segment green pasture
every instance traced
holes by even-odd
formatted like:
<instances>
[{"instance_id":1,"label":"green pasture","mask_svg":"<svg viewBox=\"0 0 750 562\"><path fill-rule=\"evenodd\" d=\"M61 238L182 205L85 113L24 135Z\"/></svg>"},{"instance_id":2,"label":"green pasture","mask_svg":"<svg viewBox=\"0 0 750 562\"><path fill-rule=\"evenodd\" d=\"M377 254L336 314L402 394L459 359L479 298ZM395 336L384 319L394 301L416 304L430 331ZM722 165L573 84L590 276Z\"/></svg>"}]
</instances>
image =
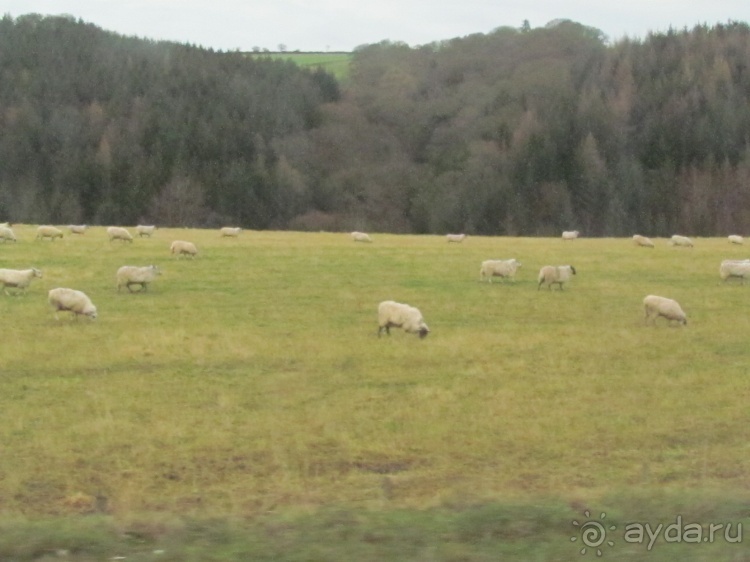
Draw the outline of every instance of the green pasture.
<instances>
[{"instance_id":1,"label":"green pasture","mask_svg":"<svg viewBox=\"0 0 750 562\"><path fill-rule=\"evenodd\" d=\"M448 244L443 237L372 234L373 244L351 242L347 233L243 232L238 239L222 238L214 230L166 229L132 243L108 242L103 226L56 241L34 241L35 226L16 225L17 244L0 244L0 268L43 270L24 296L0 296L3 331L0 359L0 559L34 560L57 548L81 552L79 560L98 560L116 547L144 561L157 549L164 560L250 560L220 549L192 558L175 546L197 538L199 545L233 545L254 559L312 559L495 560L501 550L510 560L569 560L580 556L571 520L607 511L620 530L627 522L660 518L669 523L679 513L707 523L710 516L750 521L746 491L750 485L749 364L750 287L718 279L720 260L748 257L746 249L720 238L696 239L693 249L674 248L658 238L654 249L634 247L629 239L578 239L469 237L461 244ZM432 333L424 340L394 329L390 337L377 338L377 304L388 298L420 308ZM86 291L98 308L98 320L55 318L45 296L55 286ZM681 545L655 548L648 559L750 560L739 545ZM645 326L641 302L648 293L678 299L688 316L688 327ZM120 265L159 265L163 272L146 293L116 292L115 272ZM515 281L479 283L480 261L515 257L523 263ZM563 291L537 290L536 274L545 265L573 264L578 273ZM169 245L175 238L195 242L201 254L194 260L170 256ZM619 543L606 559L637 559L646 547ZM394 558L389 551L412 547Z\"/></svg>"},{"instance_id":2,"label":"green pasture","mask_svg":"<svg viewBox=\"0 0 750 562\"><path fill-rule=\"evenodd\" d=\"M252 53L251 56L258 58L266 58L282 60L290 60L299 66L305 68L315 69L320 68L332 74L340 81L344 81L348 79L352 54L340 52L327 53L289 52L282 53L278 52L272 53Z\"/></svg>"}]
</instances>

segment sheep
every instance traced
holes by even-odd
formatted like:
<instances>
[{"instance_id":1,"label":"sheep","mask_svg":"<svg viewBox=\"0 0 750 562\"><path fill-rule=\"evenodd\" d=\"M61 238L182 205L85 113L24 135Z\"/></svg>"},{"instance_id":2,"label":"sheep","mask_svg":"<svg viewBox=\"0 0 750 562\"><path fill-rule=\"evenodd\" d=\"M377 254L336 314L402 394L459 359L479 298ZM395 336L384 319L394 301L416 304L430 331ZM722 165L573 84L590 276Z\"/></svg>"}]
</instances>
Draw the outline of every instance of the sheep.
<instances>
[{"instance_id":1,"label":"sheep","mask_svg":"<svg viewBox=\"0 0 750 562\"><path fill-rule=\"evenodd\" d=\"M503 278L514 278L518 268L522 266L521 262L514 258L506 260L486 260L481 263L480 272L480 282L487 278L489 283L493 282L491 277L495 276Z\"/></svg>"},{"instance_id":2,"label":"sheep","mask_svg":"<svg viewBox=\"0 0 750 562\"><path fill-rule=\"evenodd\" d=\"M723 260L720 265L719 271L721 279L726 282L731 277L739 278L743 285L745 277L750 277L750 260Z\"/></svg>"},{"instance_id":3,"label":"sheep","mask_svg":"<svg viewBox=\"0 0 750 562\"><path fill-rule=\"evenodd\" d=\"M140 224L135 227L136 232L139 237L151 237L157 227L153 225L140 225Z\"/></svg>"},{"instance_id":4,"label":"sheep","mask_svg":"<svg viewBox=\"0 0 750 562\"><path fill-rule=\"evenodd\" d=\"M577 231L563 231L562 234L562 240L573 240L579 237L580 233L580 232L576 230Z\"/></svg>"},{"instance_id":5,"label":"sheep","mask_svg":"<svg viewBox=\"0 0 750 562\"><path fill-rule=\"evenodd\" d=\"M127 288L129 292L132 292L131 285L141 285L141 290L146 291L149 283L153 281L158 276L162 274L157 266L153 265L143 267L131 266L123 266L118 269L116 275L118 293L123 285Z\"/></svg>"},{"instance_id":6,"label":"sheep","mask_svg":"<svg viewBox=\"0 0 750 562\"><path fill-rule=\"evenodd\" d=\"M418 334L420 338L425 338L430 331L423 318L421 313L417 308L404 304L388 300L380 303L378 307L378 317L379 325L378 336L379 338L384 330L390 336L390 327L394 327L403 328L405 332Z\"/></svg>"},{"instance_id":7,"label":"sheep","mask_svg":"<svg viewBox=\"0 0 750 562\"><path fill-rule=\"evenodd\" d=\"M672 321L676 321L680 324L687 325L687 317L677 301L664 297L653 295L649 295L644 298L643 302L645 311L645 321L647 324L652 317L654 325L659 316L666 318L670 326Z\"/></svg>"},{"instance_id":8,"label":"sheep","mask_svg":"<svg viewBox=\"0 0 750 562\"><path fill-rule=\"evenodd\" d=\"M466 237L466 234L460 233L462 234L446 234L447 242L461 243Z\"/></svg>"},{"instance_id":9,"label":"sheep","mask_svg":"<svg viewBox=\"0 0 750 562\"><path fill-rule=\"evenodd\" d=\"M576 271L573 265L552 266L548 265L541 268L538 277L538 291L544 283L545 283L550 291L553 284L558 284L560 289L563 290L563 284L571 279L571 275L576 275Z\"/></svg>"},{"instance_id":10,"label":"sheep","mask_svg":"<svg viewBox=\"0 0 750 562\"><path fill-rule=\"evenodd\" d=\"M744 240L742 236L738 235L729 235L728 238L729 243L738 245L742 245L744 244Z\"/></svg>"},{"instance_id":11,"label":"sheep","mask_svg":"<svg viewBox=\"0 0 750 562\"><path fill-rule=\"evenodd\" d=\"M110 242L117 240L121 240L124 242L133 242L133 237L127 229L120 227L111 226L107 228L107 232Z\"/></svg>"},{"instance_id":12,"label":"sheep","mask_svg":"<svg viewBox=\"0 0 750 562\"><path fill-rule=\"evenodd\" d=\"M22 290L24 295L26 294L26 290L34 278L42 278L42 272L35 268L32 268L24 270L0 269L0 282L3 286L5 294L11 296L7 289L9 287L17 288Z\"/></svg>"},{"instance_id":13,"label":"sheep","mask_svg":"<svg viewBox=\"0 0 750 562\"><path fill-rule=\"evenodd\" d=\"M71 234L76 234L83 235L87 229L87 225L68 225L68 229Z\"/></svg>"},{"instance_id":14,"label":"sheep","mask_svg":"<svg viewBox=\"0 0 750 562\"><path fill-rule=\"evenodd\" d=\"M188 255L192 258L197 255L198 251L196 247L193 243L185 241L177 240L178 241L173 241L170 248L170 252L173 254L177 254L178 260L182 254Z\"/></svg>"},{"instance_id":15,"label":"sheep","mask_svg":"<svg viewBox=\"0 0 750 562\"><path fill-rule=\"evenodd\" d=\"M63 311L69 311L73 313L76 318L81 315L86 316L93 320L97 319L97 309L87 295L81 291L68 288L56 288L49 291L48 296L48 301L55 311L55 318L59 320L58 312Z\"/></svg>"},{"instance_id":16,"label":"sheep","mask_svg":"<svg viewBox=\"0 0 750 562\"><path fill-rule=\"evenodd\" d=\"M636 246L654 248L654 243L648 238L639 234L635 234L633 237L633 241Z\"/></svg>"},{"instance_id":17,"label":"sheep","mask_svg":"<svg viewBox=\"0 0 750 562\"><path fill-rule=\"evenodd\" d=\"M693 243L691 239L687 237L679 235L673 235L668 243L673 246L688 247L693 247Z\"/></svg>"},{"instance_id":18,"label":"sheep","mask_svg":"<svg viewBox=\"0 0 750 562\"><path fill-rule=\"evenodd\" d=\"M52 242L57 238L63 238L63 232L57 228L53 226L46 225L38 226L36 238L42 240L49 237Z\"/></svg>"},{"instance_id":19,"label":"sheep","mask_svg":"<svg viewBox=\"0 0 750 562\"><path fill-rule=\"evenodd\" d=\"M16 236L11 228L7 226L0 226L0 239L4 243L7 241L17 242Z\"/></svg>"},{"instance_id":20,"label":"sheep","mask_svg":"<svg viewBox=\"0 0 750 562\"><path fill-rule=\"evenodd\" d=\"M220 230L220 237L238 237L242 229L239 227L222 227Z\"/></svg>"},{"instance_id":21,"label":"sheep","mask_svg":"<svg viewBox=\"0 0 750 562\"><path fill-rule=\"evenodd\" d=\"M362 232L358 232L356 231L351 233L352 240L356 242L372 242L372 240L368 234Z\"/></svg>"}]
</instances>

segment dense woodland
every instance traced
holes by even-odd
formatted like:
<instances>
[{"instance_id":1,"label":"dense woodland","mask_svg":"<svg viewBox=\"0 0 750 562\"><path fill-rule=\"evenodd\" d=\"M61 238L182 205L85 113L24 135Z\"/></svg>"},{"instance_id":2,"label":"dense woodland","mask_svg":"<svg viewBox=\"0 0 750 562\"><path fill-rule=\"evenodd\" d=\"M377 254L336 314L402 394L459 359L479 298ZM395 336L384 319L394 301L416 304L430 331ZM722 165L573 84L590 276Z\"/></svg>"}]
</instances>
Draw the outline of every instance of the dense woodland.
<instances>
[{"instance_id":1,"label":"dense woodland","mask_svg":"<svg viewBox=\"0 0 750 562\"><path fill-rule=\"evenodd\" d=\"M529 235L557 235L561 229L578 229L586 236L658 235L750 233L750 26L736 22L650 35L644 39L610 42L598 30L565 20L540 28L506 28L414 48L391 42L362 46L353 53L350 75L342 84L326 72L303 70L292 63L117 35L71 18L31 15L0 20L0 220L40 223L134 224L147 221L166 226L215 226L228 223L254 229L369 230L373 231Z\"/></svg>"}]
</instances>

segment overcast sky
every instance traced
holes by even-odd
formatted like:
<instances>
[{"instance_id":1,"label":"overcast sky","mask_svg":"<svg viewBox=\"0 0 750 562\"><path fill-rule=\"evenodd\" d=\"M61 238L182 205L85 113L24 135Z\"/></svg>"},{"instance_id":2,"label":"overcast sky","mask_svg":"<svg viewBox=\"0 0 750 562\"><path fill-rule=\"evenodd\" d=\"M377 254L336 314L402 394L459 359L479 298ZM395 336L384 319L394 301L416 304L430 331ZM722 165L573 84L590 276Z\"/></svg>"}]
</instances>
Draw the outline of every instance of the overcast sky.
<instances>
[{"instance_id":1,"label":"overcast sky","mask_svg":"<svg viewBox=\"0 0 750 562\"><path fill-rule=\"evenodd\" d=\"M316 51L350 51L358 46L387 40L403 42L415 46L476 33L487 33L500 26L519 27L527 19L532 27L540 27L557 18L565 18L600 29L614 41L622 37L643 38L650 31L690 28L697 24L725 23L730 20L750 22L750 0L442 0L371 0L367 2L350 0L0 0L0 12L14 17L30 13L49 15L67 14L110 31L149 39L177 41L224 51L262 49L277 50L282 43L287 50Z\"/></svg>"}]
</instances>

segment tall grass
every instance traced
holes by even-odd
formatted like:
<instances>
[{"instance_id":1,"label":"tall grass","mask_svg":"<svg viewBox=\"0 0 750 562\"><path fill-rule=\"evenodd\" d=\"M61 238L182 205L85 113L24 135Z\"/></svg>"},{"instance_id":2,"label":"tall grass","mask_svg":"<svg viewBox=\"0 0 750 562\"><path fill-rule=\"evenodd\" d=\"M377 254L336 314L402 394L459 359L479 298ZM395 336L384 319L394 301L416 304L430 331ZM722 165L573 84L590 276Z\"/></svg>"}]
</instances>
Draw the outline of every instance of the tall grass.
<instances>
[{"instance_id":1,"label":"tall grass","mask_svg":"<svg viewBox=\"0 0 750 562\"><path fill-rule=\"evenodd\" d=\"M470 237L462 244L447 244L442 237L374 234L374 244L358 244L338 233L244 232L239 239L221 239L216 231L163 229L132 244L108 243L103 227L53 242L34 241L33 226L15 226L19 243L0 245L0 267L43 269L25 296L0 298L4 328L0 364L0 515L37 517L100 512L123 518L148 513L253 518L273 511L314 511L328 504L366 510L426 509L501 501L526 505L561 500L573 506L609 503L638 494L698 489L726 498L750 485L750 430L747 425L749 288L718 280L719 261L746 253L720 239L697 239L694 249L670 248L660 239L655 249L637 248L624 239L541 239ZM377 339L376 306L387 298L419 306L432 332L424 341L399 331ZM84 290L99 308L99 320L54 319L45 294L58 285ZM678 299L690 319L686 329L644 325L641 301L649 292ZM164 271L145 293L116 292L114 273L119 266L155 264ZM479 264L483 259L512 257L524 263L514 282L479 283ZM542 264L573 264L579 273L563 291L537 291L535 275ZM201 252L195 261L168 255L172 239L192 240Z\"/></svg>"}]
</instances>

